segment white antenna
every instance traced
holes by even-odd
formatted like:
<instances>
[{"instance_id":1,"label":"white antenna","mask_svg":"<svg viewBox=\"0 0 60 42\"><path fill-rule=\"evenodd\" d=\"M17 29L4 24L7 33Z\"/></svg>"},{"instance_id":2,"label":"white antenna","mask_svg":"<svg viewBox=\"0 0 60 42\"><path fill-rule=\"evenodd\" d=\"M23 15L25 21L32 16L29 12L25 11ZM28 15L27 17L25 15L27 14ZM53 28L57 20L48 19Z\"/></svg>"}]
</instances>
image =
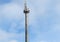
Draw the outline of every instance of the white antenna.
<instances>
[{"instance_id":1,"label":"white antenna","mask_svg":"<svg viewBox=\"0 0 60 42\"><path fill-rule=\"evenodd\" d=\"M24 0L24 8L25 20L25 42L28 42L28 23L26 22L28 22L27 18L28 18L29 9L27 7L27 2L28 1Z\"/></svg>"},{"instance_id":2,"label":"white antenna","mask_svg":"<svg viewBox=\"0 0 60 42\"><path fill-rule=\"evenodd\" d=\"M27 0L24 0L24 13L29 13L29 9L27 7Z\"/></svg>"}]
</instances>

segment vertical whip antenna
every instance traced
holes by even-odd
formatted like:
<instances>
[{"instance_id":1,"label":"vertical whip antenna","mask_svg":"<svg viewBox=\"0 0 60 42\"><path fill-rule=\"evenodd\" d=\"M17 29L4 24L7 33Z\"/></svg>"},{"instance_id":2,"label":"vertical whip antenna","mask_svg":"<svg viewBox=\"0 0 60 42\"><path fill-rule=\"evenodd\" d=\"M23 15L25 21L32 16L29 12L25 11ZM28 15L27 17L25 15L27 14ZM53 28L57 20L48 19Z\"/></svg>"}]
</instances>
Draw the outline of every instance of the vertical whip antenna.
<instances>
[{"instance_id":1,"label":"vertical whip antenna","mask_svg":"<svg viewBox=\"0 0 60 42\"><path fill-rule=\"evenodd\" d=\"M24 7L27 8L27 0L24 0Z\"/></svg>"},{"instance_id":2,"label":"vertical whip antenna","mask_svg":"<svg viewBox=\"0 0 60 42\"><path fill-rule=\"evenodd\" d=\"M27 0L24 0L24 13L29 13L29 9L27 7Z\"/></svg>"}]
</instances>

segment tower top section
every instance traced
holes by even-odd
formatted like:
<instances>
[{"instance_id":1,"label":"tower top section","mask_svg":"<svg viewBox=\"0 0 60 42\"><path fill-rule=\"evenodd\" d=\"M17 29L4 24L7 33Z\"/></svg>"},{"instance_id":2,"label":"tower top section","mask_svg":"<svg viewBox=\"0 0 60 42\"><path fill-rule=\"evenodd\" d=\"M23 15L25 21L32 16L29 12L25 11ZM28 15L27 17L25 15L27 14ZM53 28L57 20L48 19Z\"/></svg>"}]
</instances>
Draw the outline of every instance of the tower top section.
<instances>
[{"instance_id":1,"label":"tower top section","mask_svg":"<svg viewBox=\"0 0 60 42\"><path fill-rule=\"evenodd\" d=\"M24 12L25 14L29 13L29 8L27 8L27 0L24 0Z\"/></svg>"}]
</instances>

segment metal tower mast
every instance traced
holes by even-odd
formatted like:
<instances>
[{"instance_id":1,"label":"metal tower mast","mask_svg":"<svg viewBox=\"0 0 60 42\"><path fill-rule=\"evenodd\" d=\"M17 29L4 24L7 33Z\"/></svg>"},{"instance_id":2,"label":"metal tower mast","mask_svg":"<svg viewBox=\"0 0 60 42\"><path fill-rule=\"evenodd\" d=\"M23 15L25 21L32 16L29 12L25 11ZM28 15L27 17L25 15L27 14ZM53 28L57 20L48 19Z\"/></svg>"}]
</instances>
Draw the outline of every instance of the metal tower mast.
<instances>
[{"instance_id":1,"label":"metal tower mast","mask_svg":"<svg viewBox=\"0 0 60 42\"><path fill-rule=\"evenodd\" d=\"M28 18L29 9L27 8L27 4L26 0L24 0L24 11L23 11L25 15L25 42L28 42L28 23L26 22L28 22L27 18Z\"/></svg>"}]
</instances>

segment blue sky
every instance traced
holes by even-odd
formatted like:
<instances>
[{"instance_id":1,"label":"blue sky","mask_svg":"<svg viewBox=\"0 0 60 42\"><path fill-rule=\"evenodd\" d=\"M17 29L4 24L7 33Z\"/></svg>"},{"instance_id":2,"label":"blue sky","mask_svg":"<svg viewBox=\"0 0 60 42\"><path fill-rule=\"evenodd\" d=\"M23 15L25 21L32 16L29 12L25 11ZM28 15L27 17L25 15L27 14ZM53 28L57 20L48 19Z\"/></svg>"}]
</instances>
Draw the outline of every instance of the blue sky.
<instances>
[{"instance_id":1,"label":"blue sky","mask_svg":"<svg viewBox=\"0 0 60 42\"><path fill-rule=\"evenodd\" d=\"M29 37L29 42L60 42L60 0L27 0L28 2L27 1L28 5L28 6L30 9L31 10L29 15L28 16L28 21L29 19L28 23L29 27L28 25L29 29L28 27L29 33L28 31ZM24 25L24 16L23 11L24 7L23 9L24 3L23 5L24 1L23 3L24 0L0 0L0 42L24 42L24 28L25 30Z\"/></svg>"}]
</instances>

